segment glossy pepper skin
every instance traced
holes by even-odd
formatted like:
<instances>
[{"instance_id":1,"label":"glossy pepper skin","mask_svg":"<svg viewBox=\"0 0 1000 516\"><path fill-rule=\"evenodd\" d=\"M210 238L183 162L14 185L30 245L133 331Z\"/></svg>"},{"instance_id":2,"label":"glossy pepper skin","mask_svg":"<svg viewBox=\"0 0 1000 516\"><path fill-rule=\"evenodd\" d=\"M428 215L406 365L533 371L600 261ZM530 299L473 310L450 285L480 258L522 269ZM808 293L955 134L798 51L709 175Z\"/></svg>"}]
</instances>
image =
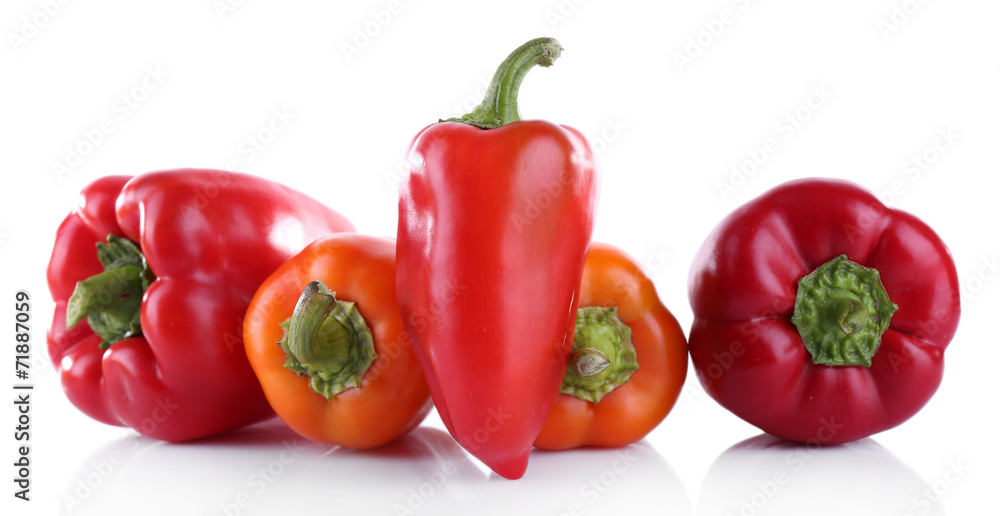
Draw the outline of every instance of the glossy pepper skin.
<instances>
[{"instance_id":1,"label":"glossy pepper skin","mask_svg":"<svg viewBox=\"0 0 1000 516\"><path fill-rule=\"evenodd\" d=\"M183 441L212 435L274 416L243 352L242 322L247 306L260 283L290 256L321 235L354 229L344 217L314 200L287 187L249 175L213 170L186 169L146 173L138 176L108 176L94 181L82 191L80 205L64 220L58 230L47 273L49 288L57 307L48 334L48 351L70 401L90 417L110 425L129 426L150 437L171 441ZM88 317L67 330L67 305L78 283L103 271L94 245L105 242L109 234L124 238L140 250L154 278L144 291L123 291L113 283L105 290L119 299L141 297L141 334L127 335L101 350L102 337L93 332Z\"/></svg>"},{"instance_id":2,"label":"glossy pepper skin","mask_svg":"<svg viewBox=\"0 0 1000 516\"><path fill-rule=\"evenodd\" d=\"M636 261L622 250L610 245L594 242L588 251L580 289L579 307L615 307L619 318L630 330L638 367L625 382L595 403L566 393L559 395L535 443L536 448L559 450L587 446L617 447L637 442L660 424L675 405L686 377L688 360L687 344L681 326L660 300L653 284ZM578 338L582 335L577 324Z\"/></svg>"},{"instance_id":3,"label":"glossy pepper skin","mask_svg":"<svg viewBox=\"0 0 1000 516\"><path fill-rule=\"evenodd\" d=\"M352 233L339 233L318 240L280 266L261 286L248 308L244 333L247 355L272 407L281 419L299 434L313 440L358 449L378 447L409 432L422 421L431 408L431 399L419 364L411 348L397 308L395 285L395 246L393 240ZM368 338L376 355L353 372L354 387L345 388L328 399L312 388L310 376L302 376L285 366L289 353L277 344L288 336L281 323L292 317L304 289L313 281L319 281L336 294L339 302L353 303L369 330ZM328 345L327 355L348 356L345 339ZM325 343L312 341L304 345L321 347ZM336 361L335 366L344 368L344 362Z\"/></svg>"},{"instance_id":4,"label":"glossy pepper skin","mask_svg":"<svg viewBox=\"0 0 1000 516\"><path fill-rule=\"evenodd\" d=\"M531 447L557 395L571 348L580 279L592 229L597 180L592 152L582 134L571 128L543 121L516 121L516 83L512 91L492 87L479 111L501 103L508 107L507 115L482 115L483 121L503 120L499 127L484 130L468 121L432 124L416 136L409 149L410 174L401 182L397 247L397 289L400 312L423 368L433 399L445 426L462 446L505 479L523 476ZM493 83L504 83L504 69L525 72L535 64L551 63L560 49L554 40L539 38L521 47L502 65ZM502 101L489 98L499 90Z\"/></svg>"},{"instance_id":5,"label":"glossy pepper skin","mask_svg":"<svg viewBox=\"0 0 1000 516\"><path fill-rule=\"evenodd\" d=\"M711 396L738 416L777 437L816 444L836 444L854 441L901 424L924 406L942 379L944 351L956 331L960 313L958 280L953 261L943 242L926 224L906 213L885 207L876 197L853 183L823 179L806 179L783 184L732 212L711 234L694 259L689 282L690 299L695 318L688 345L700 381ZM861 298L871 297L877 311L826 310L821 302L798 316L824 326L827 331L806 334L831 340L815 354L808 350L796 316L801 292L814 284L813 279L829 283L830 277L803 279L826 264L843 267L847 260L866 268L867 282L860 289ZM862 335L864 325L876 323L889 326L878 340L856 347L846 342L850 335ZM859 290L846 284L824 292L828 299ZM880 282L889 301L874 296Z\"/></svg>"}]
</instances>

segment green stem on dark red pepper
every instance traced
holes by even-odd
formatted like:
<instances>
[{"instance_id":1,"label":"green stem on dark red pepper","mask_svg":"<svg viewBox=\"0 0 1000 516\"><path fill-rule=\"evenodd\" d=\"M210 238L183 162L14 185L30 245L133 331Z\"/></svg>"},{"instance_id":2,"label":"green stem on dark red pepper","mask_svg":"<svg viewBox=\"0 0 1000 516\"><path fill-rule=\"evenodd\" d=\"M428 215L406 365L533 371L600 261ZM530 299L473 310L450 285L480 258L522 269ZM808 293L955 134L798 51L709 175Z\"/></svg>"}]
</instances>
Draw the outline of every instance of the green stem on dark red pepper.
<instances>
[{"instance_id":1,"label":"green stem on dark red pepper","mask_svg":"<svg viewBox=\"0 0 1000 516\"><path fill-rule=\"evenodd\" d=\"M511 53L499 66L488 88L482 103L471 112L460 117L443 120L441 122L456 122L468 124L484 129L492 129L521 120L517 102L518 91L524 77L530 69L536 65L548 67L561 55L562 47L554 38L537 38L526 43Z\"/></svg>"}]
</instances>

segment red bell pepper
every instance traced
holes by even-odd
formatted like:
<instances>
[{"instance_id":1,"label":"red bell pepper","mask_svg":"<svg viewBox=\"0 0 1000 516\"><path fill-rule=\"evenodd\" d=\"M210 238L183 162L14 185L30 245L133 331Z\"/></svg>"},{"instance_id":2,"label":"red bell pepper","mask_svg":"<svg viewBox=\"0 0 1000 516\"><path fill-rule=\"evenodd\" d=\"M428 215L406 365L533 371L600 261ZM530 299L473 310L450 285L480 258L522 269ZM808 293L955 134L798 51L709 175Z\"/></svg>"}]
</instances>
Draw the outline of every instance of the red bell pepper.
<instances>
[{"instance_id":1,"label":"red bell pepper","mask_svg":"<svg viewBox=\"0 0 1000 516\"><path fill-rule=\"evenodd\" d=\"M834 444L854 441L901 424L922 408L935 392L943 375L943 354L957 328L960 313L958 277L951 257L938 235L912 215L883 206L874 195L851 183L813 178L781 185L735 211L713 231L695 258L690 275L690 298L695 318L688 345L699 379L709 394L736 415L777 437L816 444Z\"/></svg>"},{"instance_id":2,"label":"red bell pepper","mask_svg":"<svg viewBox=\"0 0 1000 516\"><path fill-rule=\"evenodd\" d=\"M463 118L431 125L416 136L409 150L410 174L401 182L397 247L397 293L401 313L443 423L462 446L504 478L519 478L524 474L530 450L558 394L572 345L581 275L592 228L597 182L594 160L585 138L574 129L544 121L520 121L516 98L521 79L535 65L549 66L562 49L555 40L543 38L530 41L513 52L500 66L481 105Z\"/></svg>"},{"instance_id":3,"label":"red bell pepper","mask_svg":"<svg viewBox=\"0 0 1000 516\"><path fill-rule=\"evenodd\" d=\"M49 352L70 401L89 416L110 425L129 426L150 437L174 442L208 436L274 416L245 355L242 339L242 318L259 284L284 261L321 235L354 229L345 218L303 194L264 179L222 171L185 169L97 179L83 190L80 205L59 226L48 271L48 285L57 308L48 335Z\"/></svg>"}]
</instances>

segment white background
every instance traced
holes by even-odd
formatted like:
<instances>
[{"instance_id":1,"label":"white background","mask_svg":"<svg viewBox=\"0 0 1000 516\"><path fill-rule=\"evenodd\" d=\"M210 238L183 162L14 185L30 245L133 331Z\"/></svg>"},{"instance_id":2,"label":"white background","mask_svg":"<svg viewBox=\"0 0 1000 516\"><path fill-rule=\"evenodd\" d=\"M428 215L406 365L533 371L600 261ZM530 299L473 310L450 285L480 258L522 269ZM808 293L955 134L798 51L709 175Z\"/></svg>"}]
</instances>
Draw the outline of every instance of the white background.
<instances>
[{"instance_id":1,"label":"white background","mask_svg":"<svg viewBox=\"0 0 1000 516\"><path fill-rule=\"evenodd\" d=\"M994 506L997 481L996 400L998 273L997 147L1000 80L1000 3L989 1L848 0L834 3L785 0L685 2L513 1L492 4L454 1L270 2L252 0L166 2L15 0L0 7L0 178L0 249L5 317L12 319L14 292L24 289L33 296L32 502L14 501L15 411L5 403L2 438L4 514L268 514L284 508L319 514L462 514L665 513L674 514L970 514ZM576 127L591 138L604 177L594 239L619 245L645 263L664 301L687 329L692 319L685 288L691 258L709 231L726 213L777 184L802 176L847 178L882 194L890 205L915 213L938 231L954 255L963 290L963 321L949 351L943 385L923 411L902 426L851 446L813 451L758 439L730 450L760 433L707 398L692 374L674 411L643 443L623 450L533 453L527 475L514 483L490 476L455 446L433 414L413 436L377 452L359 453L303 441L276 422L190 445L165 445L89 420L68 403L45 356L44 331L52 312L44 277L55 229L84 185L103 175L182 167L231 168L275 179L315 196L351 219L361 232L394 236L399 162L412 136L428 123L464 112L476 104L496 66L517 45L544 34L559 38L566 50L553 68L532 70L521 89L522 114ZM13 386L13 345L7 344L2 366L5 390ZM86 154L73 161L68 147Z\"/></svg>"}]
</instances>

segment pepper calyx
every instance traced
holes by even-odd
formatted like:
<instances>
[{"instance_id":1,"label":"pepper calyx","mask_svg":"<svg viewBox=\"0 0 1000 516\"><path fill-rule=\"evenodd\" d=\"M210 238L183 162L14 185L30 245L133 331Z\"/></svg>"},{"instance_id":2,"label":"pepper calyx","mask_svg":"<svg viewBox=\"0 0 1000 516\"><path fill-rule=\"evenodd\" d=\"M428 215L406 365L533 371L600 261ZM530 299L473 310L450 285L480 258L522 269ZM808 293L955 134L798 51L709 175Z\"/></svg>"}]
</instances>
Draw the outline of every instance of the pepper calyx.
<instances>
[{"instance_id":1,"label":"pepper calyx","mask_svg":"<svg viewBox=\"0 0 1000 516\"><path fill-rule=\"evenodd\" d=\"M573 353L560 392L593 403L598 403L606 396L629 381L632 375L639 367L630 327L620 320L616 307L591 306L578 308Z\"/></svg>"},{"instance_id":2,"label":"pepper calyx","mask_svg":"<svg viewBox=\"0 0 1000 516\"><path fill-rule=\"evenodd\" d=\"M355 303L341 300L320 281L313 281L306 286L290 317L280 324L285 332L278 344L286 354L285 367L296 374L309 377L311 389L328 400L352 387L360 388L362 379L377 357L374 346L372 333Z\"/></svg>"},{"instance_id":3,"label":"pepper calyx","mask_svg":"<svg viewBox=\"0 0 1000 516\"><path fill-rule=\"evenodd\" d=\"M881 281L878 270L857 264L842 254L827 262L799 280L793 314L791 319L811 356L813 364L831 366L857 366L870 367L872 359L881 344L881 336L888 329L892 316L898 308L890 299Z\"/></svg>"}]
</instances>

